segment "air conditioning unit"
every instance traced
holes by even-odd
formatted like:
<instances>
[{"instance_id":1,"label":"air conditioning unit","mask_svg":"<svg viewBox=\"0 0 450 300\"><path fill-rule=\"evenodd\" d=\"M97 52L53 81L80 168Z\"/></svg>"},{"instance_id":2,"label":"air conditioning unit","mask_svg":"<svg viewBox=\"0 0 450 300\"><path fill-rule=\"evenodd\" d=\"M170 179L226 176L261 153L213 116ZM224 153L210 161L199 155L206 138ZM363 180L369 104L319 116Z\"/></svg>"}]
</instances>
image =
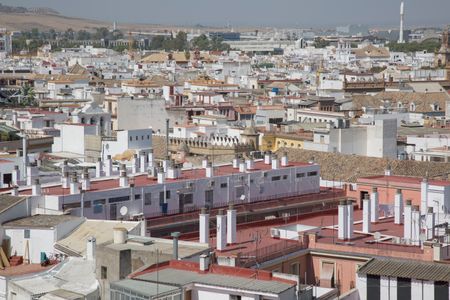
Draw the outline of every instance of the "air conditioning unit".
<instances>
[{"instance_id":1,"label":"air conditioning unit","mask_svg":"<svg viewBox=\"0 0 450 300\"><path fill-rule=\"evenodd\" d=\"M275 228L271 228L270 233L271 231L271 237L280 237L280 233L279 229Z\"/></svg>"},{"instance_id":2,"label":"air conditioning unit","mask_svg":"<svg viewBox=\"0 0 450 300\"><path fill-rule=\"evenodd\" d=\"M208 187L211 188L215 186L215 181L213 180L208 182Z\"/></svg>"}]
</instances>

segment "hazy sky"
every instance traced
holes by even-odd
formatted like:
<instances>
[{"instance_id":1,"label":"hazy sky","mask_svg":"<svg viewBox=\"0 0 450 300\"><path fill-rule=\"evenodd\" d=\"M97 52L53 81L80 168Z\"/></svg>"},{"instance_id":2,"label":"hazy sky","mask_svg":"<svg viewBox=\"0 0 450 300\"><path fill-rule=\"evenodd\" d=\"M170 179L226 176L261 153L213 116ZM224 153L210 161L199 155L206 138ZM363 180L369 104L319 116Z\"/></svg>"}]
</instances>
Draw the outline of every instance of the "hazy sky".
<instances>
[{"instance_id":1,"label":"hazy sky","mask_svg":"<svg viewBox=\"0 0 450 300\"><path fill-rule=\"evenodd\" d=\"M76 0L0 0L0 3L10 5L32 7L44 6L53 8L65 15L112 21L160 24L194 25L199 24L225 26L228 22L232 25L282 26L286 25L306 27L332 26L336 25L355 24L382 25L397 25L399 21L399 12L400 0L220 0ZM405 0L406 26L429 25L442 25L450 22L450 0Z\"/></svg>"}]
</instances>

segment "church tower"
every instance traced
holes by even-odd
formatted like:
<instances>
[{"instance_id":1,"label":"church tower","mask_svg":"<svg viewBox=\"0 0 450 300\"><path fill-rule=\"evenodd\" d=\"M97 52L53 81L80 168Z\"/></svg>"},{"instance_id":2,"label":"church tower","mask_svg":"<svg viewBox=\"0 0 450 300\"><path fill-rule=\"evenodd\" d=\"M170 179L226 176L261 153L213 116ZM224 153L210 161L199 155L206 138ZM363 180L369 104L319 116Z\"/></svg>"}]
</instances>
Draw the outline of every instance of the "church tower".
<instances>
[{"instance_id":1,"label":"church tower","mask_svg":"<svg viewBox=\"0 0 450 300\"><path fill-rule=\"evenodd\" d=\"M447 79L450 79L450 42L449 38L450 34L450 26L443 31L442 36L442 43L440 48L436 56L436 60L435 65L438 68L445 68L447 71Z\"/></svg>"}]
</instances>

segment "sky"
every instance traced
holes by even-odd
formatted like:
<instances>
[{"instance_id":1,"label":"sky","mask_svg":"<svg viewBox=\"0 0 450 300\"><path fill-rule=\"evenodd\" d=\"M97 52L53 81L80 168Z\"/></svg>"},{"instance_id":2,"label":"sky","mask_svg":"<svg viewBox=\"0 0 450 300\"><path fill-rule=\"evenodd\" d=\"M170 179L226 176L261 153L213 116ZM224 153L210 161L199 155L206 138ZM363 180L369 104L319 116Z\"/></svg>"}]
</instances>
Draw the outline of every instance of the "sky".
<instances>
[{"instance_id":1,"label":"sky","mask_svg":"<svg viewBox=\"0 0 450 300\"><path fill-rule=\"evenodd\" d=\"M49 7L55 9L64 15L109 21L154 24L193 25L238 26L257 26L261 27L278 26L291 26L304 28L315 27L330 27L338 25L357 24L363 24L375 26L398 26L400 0L55 0L54 0L0 0L2 4L7 5L31 7ZM405 26L441 26L450 22L450 0L405 0Z\"/></svg>"}]
</instances>

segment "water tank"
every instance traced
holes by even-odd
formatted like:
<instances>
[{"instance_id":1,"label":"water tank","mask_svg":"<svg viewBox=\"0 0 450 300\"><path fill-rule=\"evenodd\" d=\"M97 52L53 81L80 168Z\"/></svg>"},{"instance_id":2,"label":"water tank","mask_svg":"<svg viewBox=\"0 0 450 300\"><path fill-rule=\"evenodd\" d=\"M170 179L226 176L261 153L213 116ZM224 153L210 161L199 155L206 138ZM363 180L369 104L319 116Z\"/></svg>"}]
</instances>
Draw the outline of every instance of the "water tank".
<instances>
[{"instance_id":1,"label":"water tank","mask_svg":"<svg viewBox=\"0 0 450 300\"><path fill-rule=\"evenodd\" d=\"M115 227L113 230L113 238L114 244L122 244L126 243L127 237L128 232L126 228L120 227Z\"/></svg>"}]
</instances>

